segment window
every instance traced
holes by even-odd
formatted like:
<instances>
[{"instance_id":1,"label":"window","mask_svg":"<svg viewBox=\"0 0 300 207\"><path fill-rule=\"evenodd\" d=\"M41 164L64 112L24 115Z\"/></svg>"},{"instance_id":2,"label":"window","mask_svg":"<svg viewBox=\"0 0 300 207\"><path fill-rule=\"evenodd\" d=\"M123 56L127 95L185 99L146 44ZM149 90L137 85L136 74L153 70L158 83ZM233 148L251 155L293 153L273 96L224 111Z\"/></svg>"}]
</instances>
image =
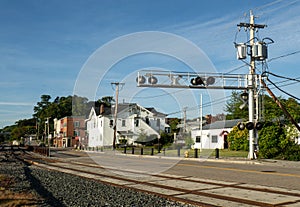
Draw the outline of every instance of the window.
<instances>
[{"instance_id":1,"label":"window","mask_svg":"<svg viewBox=\"0 0 300 207\"><path fill-rule=\"evenodd\" d=\"M196 143L201 143L201 136L196 136Z\"/></svg>"},{"instance_id":2,"label":"window","mask_svg":"<svg viewBox=\"0 0 300 207\"><path fill-rule=\"evenodd\" d=\"M157 122L157 127L161 126L160 125L160 119L158 117Z\"/></svg>"},{"instance_id":3,"label":"window","mask_svg":"<svg viewBox=\"0 0 300 207\"><path fill-rule=\"evenodd\" d=\"M122 127L126 127L126 120L124 120L126 119L122 120Z\"/></svg>"},{"instance_id":4,"label":"window","mask_svg":"<svg viewBox=\"0 0 300 207\"><path fill-rule=\"evenodd\" d=\"M80 131L74 131L74 136L80 136Z\"/></svg>"},{"instance_id":5,"label":"window","mask_svg":"<svg viewBox=\"0 0 300 207\"><path fill-rule=\"evenodd\" d=\"M136 119L135 122L135 126L138 127L139 125L139 119Z\"/></svg>"},{"instance_id":6,"label":"window","mask_svg":"<svg viewBox=\"0 0 300 207\"><path fill-rule=\"evenodd\" d=\"M218 136L216 135L212 135L212 143L218 143Z\"/></svg>"},{"instance_id":7,"label":"window","mask_svg":"<svg viewBox=\"0 0 300 207\"><path fill-rule=\"evenodd\" d=\"M75 121L74 124L75 129L76 128L80 127L80 122L79 121Z\"/></svg>"}]
</instances>

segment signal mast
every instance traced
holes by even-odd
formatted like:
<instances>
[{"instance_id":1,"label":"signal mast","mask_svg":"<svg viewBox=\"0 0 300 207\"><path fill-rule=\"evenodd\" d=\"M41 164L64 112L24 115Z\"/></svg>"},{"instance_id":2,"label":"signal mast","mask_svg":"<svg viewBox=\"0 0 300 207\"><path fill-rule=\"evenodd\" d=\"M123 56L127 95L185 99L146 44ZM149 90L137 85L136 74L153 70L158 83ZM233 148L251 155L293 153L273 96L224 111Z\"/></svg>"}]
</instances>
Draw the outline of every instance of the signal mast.
<instances>
[{"instance_id":1,"label":"signal mast","mask_svg":"<svg viewBox=\"0 0 300 207\"><path fill-rule=\"evenodd\" d=\"M243 96L248 101L249 119L246 124L242 123L238 125L239 129L243 129L247 128L249 131L249 150L248 159L256 159L257 142L258 138L257 130L261 129L263 125L259 120L259 107L258 98L259 90L261 87L262 74L256 74L256 61L265 61L268 57L268 45L275 42L269 38L260 39L255 36L255 32L259 29L263 29L267 25L255 24L255 17L250 10L250 23L240 23L237 25L239 29L243 27L245 31L249 31L250 35L250 39L244 43L234 43L237 50L237 59L244 61L248 55L250 60L249 67L249 74L233 74L184 72L164 71L154 70L140 70L136 79L138 87L176 88L195 89L213 89L244 90Z\"/></svg>"}]
</instances>

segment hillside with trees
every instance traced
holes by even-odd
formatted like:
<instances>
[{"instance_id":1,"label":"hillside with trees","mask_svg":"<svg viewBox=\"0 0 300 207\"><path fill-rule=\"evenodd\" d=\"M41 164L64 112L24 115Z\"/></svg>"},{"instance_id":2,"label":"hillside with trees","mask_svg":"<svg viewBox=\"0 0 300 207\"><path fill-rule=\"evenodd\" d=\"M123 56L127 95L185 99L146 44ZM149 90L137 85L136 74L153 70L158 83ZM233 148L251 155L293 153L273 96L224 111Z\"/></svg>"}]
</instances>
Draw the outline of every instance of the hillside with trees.
<instances>
[{"instance_id":1,"label":"hillside with trees","mask_svg":"<svg viewBox=\"0 0 300 207\"><path fill-rule=\"evenodd\" d=\"M1 132L0 138L2 142L7 140L19 140L23 137L33 134L37 134L40 140L45 133L45 123L49 117L50 129L53 129L53 119L55 118L59 119L68 116L87 116L93 106L98 107L102 104L106 106L110 106L114 100L111 96L104 97L96 101L90 101L86 98L77 96L57 97L54 99L49 95L42 95L40 101L34 106L32 118L16 121L14 125L3 128Z\"/></svg>"}]
</instances>

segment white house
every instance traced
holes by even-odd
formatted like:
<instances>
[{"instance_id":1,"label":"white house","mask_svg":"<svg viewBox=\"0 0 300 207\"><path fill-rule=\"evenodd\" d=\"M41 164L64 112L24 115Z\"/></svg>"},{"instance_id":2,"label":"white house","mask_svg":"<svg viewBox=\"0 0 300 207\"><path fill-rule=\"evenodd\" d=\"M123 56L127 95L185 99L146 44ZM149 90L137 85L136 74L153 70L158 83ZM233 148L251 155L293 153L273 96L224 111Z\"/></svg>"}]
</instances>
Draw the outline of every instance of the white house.
<instances>
[{"instance_id":1,"label":"white house","mask_svg":"<svg viewBox=\"0 0 300 207\"><path fill-rule=\"evenodd\" d=\"M195 129L191 131L191 136L195 143L193 147L199 149L216 149L214 148L224 149L228 148L228 144L227 137L228 133L232 130L232 128L242 121L241 119L236 119L238 120L231 120L217 121L211 124L205 125L202 129L202 134L200 129Z\"/></svg>"},{"instance_id":2,"label":"white house","mask_svg":"<svg viewBox=\"0 0 300 207\"><path fill-rule=\"evenodd\" d=\"M148 139L155 139L160 138L160 131L165 131L169 126L165 122L166 115L162 113L158 112L153 108L145 108L135 103L124 103L122 104L118 104L118 108L116 128L117 133L116 137L117 137L116 143L124 143L126 139L126 144L133 144L137 141L138 137L142 134L146 135ZM114 116L114 105L112 108L108 107L101 106L101 107L91 109L88 119L86 120L87 124L87 129L88 143L89 147L110 146L113 144L114 124L115 117Z\"/></svg>"}]
</instances>

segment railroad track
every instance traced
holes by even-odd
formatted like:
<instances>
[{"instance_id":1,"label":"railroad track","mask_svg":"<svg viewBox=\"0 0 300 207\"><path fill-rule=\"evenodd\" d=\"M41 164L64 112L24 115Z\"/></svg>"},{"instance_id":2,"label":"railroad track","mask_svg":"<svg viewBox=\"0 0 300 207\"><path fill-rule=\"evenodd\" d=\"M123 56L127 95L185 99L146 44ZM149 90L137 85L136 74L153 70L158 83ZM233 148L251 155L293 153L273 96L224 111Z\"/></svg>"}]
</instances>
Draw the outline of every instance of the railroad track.
<instances>
[{"instance_id":1,"label":"railroad track","mask_svg":"<svg viewBox=\"0 0 300 207\"><path fill-rule=\"evenodd\" d=\"M173 200L198 206L295 206L300 205L300 191L289 191L284 189L264 187L265 186L257 186L241 183L218 181L195 178L196 177L181 176L159 173L161 174L150 174L146 172L124 169L120 169L113 167L104 167L96 164L80 162L75 159L71 160L60 158L47 158L35 157L27 153L23 160L27 162L49 170L53 170L76 175L111 185L123 188L127 188L148 193L153 194Z\"/></svg>"}]
</instances>

